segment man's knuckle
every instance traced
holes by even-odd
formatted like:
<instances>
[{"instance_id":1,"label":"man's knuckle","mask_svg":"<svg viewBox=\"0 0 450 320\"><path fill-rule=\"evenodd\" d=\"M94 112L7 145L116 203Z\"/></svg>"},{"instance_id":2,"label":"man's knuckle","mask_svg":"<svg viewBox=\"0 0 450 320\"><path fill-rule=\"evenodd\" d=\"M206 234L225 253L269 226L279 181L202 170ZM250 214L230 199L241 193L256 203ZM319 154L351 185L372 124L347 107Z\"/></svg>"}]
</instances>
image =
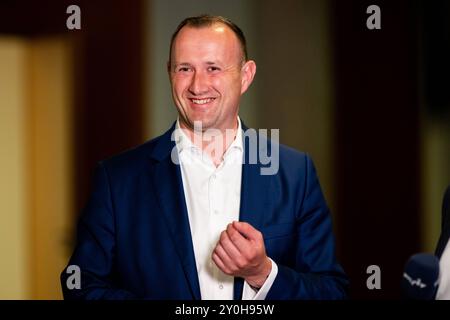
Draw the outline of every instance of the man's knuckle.
<instances>
[{"instance_id":1,"label":"man's knuckle","mask_svg":"<svg viewBox=\"0 0 450 320\"><path fill-rule=\"evenodd\" d=\"M258 237L261 241L263 239L263 235L261 231L257 231L256 234L257 232L257 239Z\"/></svg>"},{"instance_id":2,"label":"man's knuckle","mask_svg":"<svg viewBox=\"0 0 450 320\"><path fill-rule=\"evenodd\" d=\"M236 266L240 269L244 268L246 264L246 263L247 262L242 259L237 259L236 264Z\"/></svg>"}]
</instances>

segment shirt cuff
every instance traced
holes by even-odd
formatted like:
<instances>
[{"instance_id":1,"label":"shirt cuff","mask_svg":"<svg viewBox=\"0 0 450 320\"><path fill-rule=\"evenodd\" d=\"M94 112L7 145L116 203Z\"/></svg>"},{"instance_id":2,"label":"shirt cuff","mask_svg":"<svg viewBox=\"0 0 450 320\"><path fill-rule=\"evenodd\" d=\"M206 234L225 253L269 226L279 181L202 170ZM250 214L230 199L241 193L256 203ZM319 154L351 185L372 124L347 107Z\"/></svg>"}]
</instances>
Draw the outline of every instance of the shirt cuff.
<instances>
[{"instance_id":1,"label":"shirt cuff","mask_svg":"<svg viewBox=\"0 0 450 320\"><path fill-rule=\"evenodd\" d=\"M436 300L450 300L450 239L446 245L445 249L441 257L440 262L440 275L439 284L436 296Z\"/></svg>"},{"instance_id":2,"label":"shirt cuff","mask_svg":"<svg viewBox=\"0 0 450 320\"><path fill-rule=\"evenodd\" d=\"M271 259L269 258L271 262L271 267L272 265L271 271L269 275L265 281L263 285L259 290L254 290L245 280L244 283L243 292L242 296L242 300L264 300L266 297L277 275L278 271L278 267L276 263Z\"/></svg>"}]
</instances>

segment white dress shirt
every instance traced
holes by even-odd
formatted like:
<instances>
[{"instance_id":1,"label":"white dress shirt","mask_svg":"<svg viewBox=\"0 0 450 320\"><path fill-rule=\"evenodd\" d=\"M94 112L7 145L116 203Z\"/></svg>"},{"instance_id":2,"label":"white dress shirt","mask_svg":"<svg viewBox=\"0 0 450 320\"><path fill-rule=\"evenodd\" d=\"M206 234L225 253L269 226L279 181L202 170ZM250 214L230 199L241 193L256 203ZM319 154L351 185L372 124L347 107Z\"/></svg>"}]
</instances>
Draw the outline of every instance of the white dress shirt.
<instances>
[{"instance_id":1,"label":"white dress shirt","mask_svg":"<svg viewBox=\"0 0 450 320\"><path fill-rule=\"evenodd\" d=\"M436 296L436 300L450 300L450 241L448 241L445 248L440 260L440 277L438 289Z\"/></svg>"},{"instance_id":2,"label":"white dress shirt","mask_svg":"<svg viewBox=\"0 0 450 320\"><path fill-rule=\"evenodd\" d=\"M212 253L219 239L221 232L226 229L227 225L233 221L239 221L241 179L243 156L243 147L241 123L238 117L238 128L235 139L226 151L219 166L215 166L210 156L194 145L190 139L180 128L179 120L177 120L174 136L179 156L185 198L188 214L200 288L202 299L211 300L233 300L234 277L225 274L217 267L212 259ZM257 291L253 290L245 281L242 296L243 300L264 300L276 277L278 270L277 265L271 260L272 270L262 287Z\"/></svg>"}]
</instances>

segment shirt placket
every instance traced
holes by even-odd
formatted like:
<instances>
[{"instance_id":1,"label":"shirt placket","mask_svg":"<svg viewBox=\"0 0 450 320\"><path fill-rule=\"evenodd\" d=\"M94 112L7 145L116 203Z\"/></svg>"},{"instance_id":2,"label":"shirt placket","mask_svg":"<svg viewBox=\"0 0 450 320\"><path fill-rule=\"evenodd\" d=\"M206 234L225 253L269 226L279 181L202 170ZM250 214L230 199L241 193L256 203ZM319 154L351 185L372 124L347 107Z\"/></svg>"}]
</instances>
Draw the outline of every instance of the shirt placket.
<instances>
[{"instance_id":1,"label":"shirt placket","mask_svg":"<svg viewBox=\"0 0 450 320\"><path fill-rule=\"evenodd\" d=\"M217 206L218 202L218 175L215 169L209 177L209 218L211 222L210 229L210 239L213 250L217 240L217 234L218 216L219 210ZM223 288L223 284L219 282L214 287L214 298L220 298ZM219 269L213 264L213 276L215 280L219 280ZM211 263L214 264L214 263L211 259Z\"/></svg>"}]
</instances>

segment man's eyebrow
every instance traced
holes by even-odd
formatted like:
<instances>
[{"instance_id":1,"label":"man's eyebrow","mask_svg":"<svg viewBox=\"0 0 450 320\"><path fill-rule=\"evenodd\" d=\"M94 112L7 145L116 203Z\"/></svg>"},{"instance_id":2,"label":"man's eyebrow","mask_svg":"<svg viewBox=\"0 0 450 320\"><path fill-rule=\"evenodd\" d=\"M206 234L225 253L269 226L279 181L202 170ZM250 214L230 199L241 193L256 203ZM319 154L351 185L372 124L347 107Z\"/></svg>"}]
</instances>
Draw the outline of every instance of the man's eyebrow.
<instances>
[{"instance_id":1,"label":"man's eyebrow","mask_svg":"<svg viewBox=\"0 0 450 320\"><path fill-rule=\"evenodd\" d=\"M191 66L191 64L186 62L181 62L183 63L175 63L174 66Z\"/></svg>"}]
</instances>

